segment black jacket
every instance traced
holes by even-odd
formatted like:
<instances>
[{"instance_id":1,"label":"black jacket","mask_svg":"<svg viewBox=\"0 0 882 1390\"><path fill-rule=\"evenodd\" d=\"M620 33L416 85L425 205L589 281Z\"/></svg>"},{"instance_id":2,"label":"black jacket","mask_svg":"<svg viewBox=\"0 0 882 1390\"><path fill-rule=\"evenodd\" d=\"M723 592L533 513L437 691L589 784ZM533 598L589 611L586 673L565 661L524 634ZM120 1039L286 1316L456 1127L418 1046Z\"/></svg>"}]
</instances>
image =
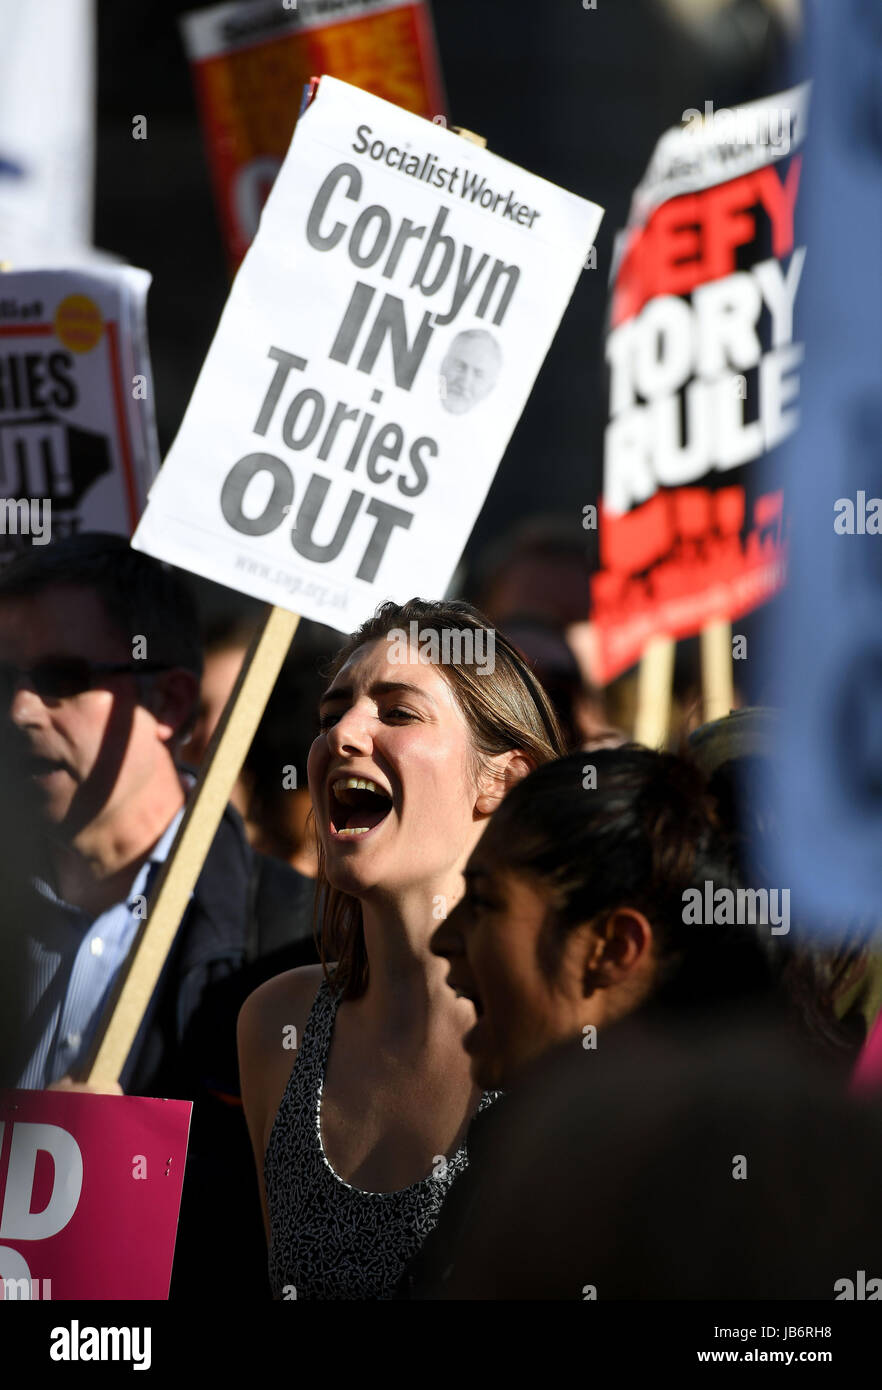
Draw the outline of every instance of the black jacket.
<instances>
[{"instance_id":1,"label":"black jacket","mask_svg":"<svg viewBox=\"0 0 882 1390\"><path fill-rule=\"evenodd\" d=\"M236 1298L269 1298L265 1244L254 1161L240 1100L236 1040L236 1019L243 1000L261 983L277 973L318 960L312 932L314 882L282 862L253 853L238 813L229 806L221 821L121 1077L125 1094L192 1100L193 1108L171 1294L190 1300L216 1287L215 1279L234 1270ZM0 921L0 982L3 1006L0 1022L0 1084L14 1086L41 1026L38 1019L26 1020L20 1007L25 976L27 924L43 904L32 889L23 889L15 912Z\"/></svg>"},{"instance_id":2,"label":"black jacket","mask_svg":"<svg viewBox=\"0 0 882 1390\"><path fill-rule=\"evenodd\" d=\"M236 1044L236 1020L242 1002L260 983L280 972L318 960L312 932L314 882L281 862L255 853L248 844L239 814L228 807L219 827L120 1082L127 1094L193 1100L193 1111L170 1297L190 1300L213 1288L219 1270L234 1272L237 1297L269 1298L265 1244L254 1161L240 1100Z\"/></svg>"},{"instance_id":3,"label":"black jacket","mask_svg":"<svg viewBox=\"0 0 882 1390\"><path fill-rule=\"evenodd\" d=\"M239 814L229 806L218 828L153 997L122 1074L121 1083L126 1094L195 1100L201 1094L239 1095L235 1026L239 1007L250 992L274 974L318 960L312 932L314 882L282 862L254 852L249 846Z\"/></svg>"}]
</instances>

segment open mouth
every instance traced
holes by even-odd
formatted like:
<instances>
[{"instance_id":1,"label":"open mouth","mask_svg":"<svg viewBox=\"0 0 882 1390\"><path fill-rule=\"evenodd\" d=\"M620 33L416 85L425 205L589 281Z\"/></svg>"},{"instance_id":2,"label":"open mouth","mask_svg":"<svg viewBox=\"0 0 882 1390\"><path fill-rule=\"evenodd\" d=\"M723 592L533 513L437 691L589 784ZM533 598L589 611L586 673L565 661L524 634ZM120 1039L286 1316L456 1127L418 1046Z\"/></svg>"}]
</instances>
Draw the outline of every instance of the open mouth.
<instances>
[{"instance_id":1,"label":"open mouth","mask_svg":"<svg viewBox=\"0 0 882 1390\"><path fill-rule=\"evenodd\" d=\"M388 815L393 805L391 795L371 780L364 778L349 777L336 779L330 786L330 821L332 834L336 837L355 837L364 835L378 826Z\"/></svg>"},{"instance_id":2,"label":"open mouth","mask_svg":"<svg viewBox=\"0 0 882 1390\"><path fill-rule=\"evenodd\" d=\"M466 995L472 1002L475 1008L477 1017L475 1022L469 1030L462 1036L461 1043L464 1050L468 1055L481 1051L483 1038L487 1028L487 1024L479 1001L470 995Z\"/></svg>"},{"instance_id":3,"label":"open mouth","mask_svg":"<svg viewBox=\"0 0 882 1390\"><path fill-rule=\"evenodd\" d=\"M29 757L26 764L28 776L35 780L42 780L57 772L65 771L65 764L59 760L54 760L38 757Z\"/></svg>"}]
</instances>

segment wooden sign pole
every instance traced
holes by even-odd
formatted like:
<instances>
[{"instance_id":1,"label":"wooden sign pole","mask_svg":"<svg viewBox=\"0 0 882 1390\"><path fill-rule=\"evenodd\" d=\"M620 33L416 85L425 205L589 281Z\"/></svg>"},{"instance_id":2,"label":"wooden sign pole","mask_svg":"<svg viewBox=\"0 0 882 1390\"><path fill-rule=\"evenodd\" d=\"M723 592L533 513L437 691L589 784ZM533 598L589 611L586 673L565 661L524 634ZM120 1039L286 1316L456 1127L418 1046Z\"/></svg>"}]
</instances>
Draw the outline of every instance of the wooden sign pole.
<instances>
[{"instance_id":1,"label":"wooden sign pole","mask_svg":"<svg viewBox=\"0 0 882 1390\"><path fill-rule=\"evenodd\" d=\"M723 620L706 625L701 632L701 656L704 722L708 722L728 715L734 704L733 668L732 663L732 628L730 620Z\"/></svg>"},{"instance_id":2,"label":"wooden sign pole","mask_svg":"<svg viewBox=\"0 0 882 1390\"><path fill-rule=\"evenodd\" d=\"M451 129L456 134L481 148L486 148L487 144L486 138L465 128L454 125Z\"/></svg>"},{"instance_id":3,"label":"wooden sign pole","mask_svg":"<svg viewBox=\"0 0 882 1390\"><path fill-rule=\"evenodd\" d=\"M299 622L298 614L276 606L269 608L262 628L255 634L236 683L206 753L206 764L189 802L167 861L160 871L143 924L106 1009L81 1080L95 1087L118 1081L169 952L194 887Z\"/></svg>"},{"instance_id":4,"label":"wooden sign pole","mask_svg":"<svg viewBox=\"0 0 882 1390\"><path fill-rule=\"evenodd\" d=\"M300 620L299 615L273 605L252 642L227 705L206 752L207 764L191 797L167 861L160 872L145 921L112 993L80 1080L97 1088L119 1079L231 793ZM484 148L487 139L461 128L453 127L460 136Z\"/></svg>"},{"instance_id":5,"label":"wooden sign pole","mask_svg":"<svg viewBox=\"0 0 882 1390\"><path fill-rule=\"evenodd\" d=\"M664 747L670 723L675 647L674 639L659 634L648 641L641 657L638 674L637 711L634 732L634 740L650 748Z\"/></svg>"}]
</instances>

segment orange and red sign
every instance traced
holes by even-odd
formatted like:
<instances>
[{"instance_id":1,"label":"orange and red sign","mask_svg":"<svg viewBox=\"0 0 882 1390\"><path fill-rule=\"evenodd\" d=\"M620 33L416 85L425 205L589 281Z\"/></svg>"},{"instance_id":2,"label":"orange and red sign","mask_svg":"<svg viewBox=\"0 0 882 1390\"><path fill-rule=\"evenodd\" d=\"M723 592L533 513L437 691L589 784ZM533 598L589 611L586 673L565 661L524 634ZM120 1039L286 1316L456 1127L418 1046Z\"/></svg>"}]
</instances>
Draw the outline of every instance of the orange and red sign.
<instances>
[{"instance_id":1,"label":"orange and red sign","mask_svg":"<svg viewBox=\"0 0 882 1390\"><path fill-rule=\"evenodd\" d=\"M412 113L444 122L444 97L430 14L425 0L342 0L334 5L303 0L293 8L247 0L187 15L184 25L229 260L235 270L255 235L261 210L290 143L305 85L314 74L328 74L380 97Z\"/></svg>"}]
</instances>

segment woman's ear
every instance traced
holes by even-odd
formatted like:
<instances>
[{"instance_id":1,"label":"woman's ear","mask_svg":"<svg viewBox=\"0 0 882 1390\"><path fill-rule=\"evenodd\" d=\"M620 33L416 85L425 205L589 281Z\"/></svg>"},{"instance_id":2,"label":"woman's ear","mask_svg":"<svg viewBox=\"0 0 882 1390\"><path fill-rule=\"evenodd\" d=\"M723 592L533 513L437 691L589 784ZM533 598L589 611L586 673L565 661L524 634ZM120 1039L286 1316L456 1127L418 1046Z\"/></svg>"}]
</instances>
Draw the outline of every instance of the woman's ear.
<instances>
[{"instance_id":1,"label":"woman's ear","mask_svg":"<svg viewBox=\"0 0 882 1390\"><path fill-rule=\"evenodd\" d=\"M491 759L481 775L475 805L475 813L482 816L492 814L497 808L512 787L526 776L534 769L535 763L529 755L519 750L510 750Z\"/></svg>"},{"instance_id":2,"label":"woman's ear","mask_svg":"<svg viewBox=\"0 0 882 1390\"><path fill-rule=\"evenodd\" d=\"M585 977L586 994L597 988L609 988L627 983L636 984L651 968L653 935L651 926L644 913L626 906L614 910L602 922L597 924L586 940Z\"/></svg>"}]
</instances>

